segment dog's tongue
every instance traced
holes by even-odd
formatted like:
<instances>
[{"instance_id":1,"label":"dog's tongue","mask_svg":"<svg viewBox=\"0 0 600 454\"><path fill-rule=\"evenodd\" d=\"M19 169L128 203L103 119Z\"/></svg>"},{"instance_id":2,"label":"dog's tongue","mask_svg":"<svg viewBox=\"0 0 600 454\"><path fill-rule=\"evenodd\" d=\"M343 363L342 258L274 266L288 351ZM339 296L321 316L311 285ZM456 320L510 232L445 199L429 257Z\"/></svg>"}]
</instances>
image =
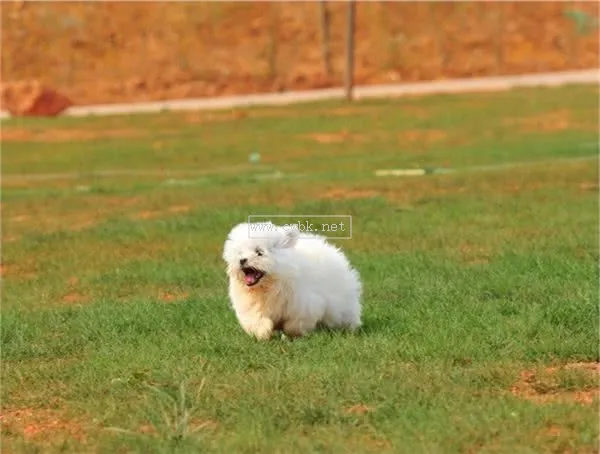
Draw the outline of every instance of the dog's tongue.
<instances>
[{"instance_id":1,"label":"dog's tongue","mask_svg":"<svg viewBox=\"0 0 600 454\"><path fill-rule=\"evenodd\" d=\"M247 274L244 276L245 282L248 285L254 284L256 281L256 274L254 273L249 273L251 274Z\"/></svg>"}]
</instances>

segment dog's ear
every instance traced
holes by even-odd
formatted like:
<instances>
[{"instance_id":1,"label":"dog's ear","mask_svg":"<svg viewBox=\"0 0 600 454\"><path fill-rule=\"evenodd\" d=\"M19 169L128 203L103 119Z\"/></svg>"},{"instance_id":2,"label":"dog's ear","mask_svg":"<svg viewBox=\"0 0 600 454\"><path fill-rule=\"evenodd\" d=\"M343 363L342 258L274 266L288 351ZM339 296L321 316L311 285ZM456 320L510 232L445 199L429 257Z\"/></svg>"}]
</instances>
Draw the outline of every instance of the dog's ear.
<instances>
[{"instance_id":1,"label":"dog's ear","mask_svg":"<svg viewBox=\"0 0 600 454\"><path fill-rule=\"evenodd\" d=\"M278 243L278 246L282 248L290 248L294 247L299 237L299 230L292 228L290 229L284 229L281 238Z\"/></svg>"}]
</instances>

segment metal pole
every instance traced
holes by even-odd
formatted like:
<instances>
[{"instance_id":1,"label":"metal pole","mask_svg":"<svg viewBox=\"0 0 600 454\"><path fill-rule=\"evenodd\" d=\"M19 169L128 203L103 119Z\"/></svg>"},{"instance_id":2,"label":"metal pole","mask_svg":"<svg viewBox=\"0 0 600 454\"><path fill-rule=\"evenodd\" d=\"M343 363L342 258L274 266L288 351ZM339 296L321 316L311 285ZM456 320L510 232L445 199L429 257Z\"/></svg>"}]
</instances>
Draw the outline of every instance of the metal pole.
<instances>
[{"instance_id":1,"label":"metal pole","mask_svg":"<svg viewBox=\"0 0 600 454\"><path fill-rule=\"evenodd\" d=\"M348 4L347 17L346 53L345 84L346 97L348 101L352 101L353 97L354 69L354 54L355 50L354 46L355 24L355 9L356 5L354 0L349 0Z\"/></svg>"}]
</instances>

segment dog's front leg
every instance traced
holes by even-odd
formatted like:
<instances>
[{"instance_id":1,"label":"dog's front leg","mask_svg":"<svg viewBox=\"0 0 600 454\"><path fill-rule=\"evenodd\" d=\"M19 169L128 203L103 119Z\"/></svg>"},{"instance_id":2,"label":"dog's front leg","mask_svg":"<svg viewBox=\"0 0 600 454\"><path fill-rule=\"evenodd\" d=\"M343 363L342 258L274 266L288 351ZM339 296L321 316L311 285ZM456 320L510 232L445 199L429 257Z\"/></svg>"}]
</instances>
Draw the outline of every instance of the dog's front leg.
<instances>
[{"instance_id":1,"label":"dog's front leg","mask_svg":"<svg viewBox=\"0 0 600 454\"><path fill-rule=\"evenodd\" d=\"M249 335L253 335L259 340L267 340L272 337L274 329L274 325L272 320L259 314L245 314L240 317L240 323L242 327Z\"/></svg>"}]
</instances>

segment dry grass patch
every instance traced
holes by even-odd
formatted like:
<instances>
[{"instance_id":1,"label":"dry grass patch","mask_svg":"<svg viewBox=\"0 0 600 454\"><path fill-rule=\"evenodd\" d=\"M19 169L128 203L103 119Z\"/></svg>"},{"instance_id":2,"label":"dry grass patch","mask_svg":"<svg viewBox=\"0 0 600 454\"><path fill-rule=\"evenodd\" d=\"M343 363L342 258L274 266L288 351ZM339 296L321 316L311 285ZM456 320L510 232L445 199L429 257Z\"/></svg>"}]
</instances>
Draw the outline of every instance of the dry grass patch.
<instances>
[{"instance_id":1,"label":"dry grass patch","mask_svg":"<svg viewBox=\"0 0 600 454\"><path fill-rule=\"evenodd\" d=\"M146 136L148 133L134 129L101 129L97 130L75 129L60 129L48 128L40 130L17 128L4 129L0 136L1 142L48 142L55 143L59 142L86 141L91 141L101 139L115 139L138 138Z\"/></svg>"},{"instance_id":2,"label":"dry grass patch","mask_svg":"<svg viewBox=\"0 0 600 454\"><path fill-rule=\"evenodd\" d=\"M191 208L186 205L179 205L170 207L164 210L148 210L139 212L129 216L133 219L140 220L146 220L160 218L172 215L175 215L189 212Z\"/></svg>"},{"instance_id":3,"label":"dry grass patch","mask_svg":"<svg viewBox=\"0 0 600 454\"><path fill-rule=\"evenodd\" d=\"M333 188L328 190L323 194L323 198L330 199L338 200L347 199L363 199L372 198L380 195L379 191L366 189L338 188Z\"/></svg>"},{"instance_id":4,"label":"dry grass patch","mask_svg":"<svg viewBox=\"0 0 600 454\"><path fill-rule=\"evenodd\" d=\"M567 109L562 109L558 110L545 112L535 115L518 118L511 118L504 121L505 126L518 129L520 133L543 132L557 132L570 130L585 131L597 131L597 125L593 115L590 115L590 118L583 120L575 118L572 111Z\"/></svg>"},{"instance_id":5,"label":"dry grass patch","mask_svg":"<svg viewBox=\"0 0 600 454\"><path fill-rule=\"evenodd\" d=\"M312 133L305 136L304 137L316 142L320 144L336 144L352 142L355 143L363 143L369 141L365 135L353 134L346 130L334 133Z\"/></svg>"},{"instance_id":6,"label":"dry grass patch","mask_svg":"<svg viewBox=\"0 0 600 454\"><path fill-rule=\"evenodd\" d=\"M581 362L552 367L539 368L535 370L523 371L517 381L511 389L511 393L520 398L541 404L548 403L575 403L587 405L597 402L600 395L600 363L594 362L589 363Z\"/></svg>"},{"instance_id":7,"label":"dry grass patch","mask_svg":"<svg viewBox=\"0 0 600 454\"><path fill-rule=\"evenodd\" d=\"M28 440L39 442L43 444L51 444L56 441L69 439L85 442L86 438L86 424L80 419L74 419L67 416L66 411L58 409L40 408L19 408L17 409L4 409L0 418L3 436L12 437L22 437Z\"/></svg>"}]
</instances>

